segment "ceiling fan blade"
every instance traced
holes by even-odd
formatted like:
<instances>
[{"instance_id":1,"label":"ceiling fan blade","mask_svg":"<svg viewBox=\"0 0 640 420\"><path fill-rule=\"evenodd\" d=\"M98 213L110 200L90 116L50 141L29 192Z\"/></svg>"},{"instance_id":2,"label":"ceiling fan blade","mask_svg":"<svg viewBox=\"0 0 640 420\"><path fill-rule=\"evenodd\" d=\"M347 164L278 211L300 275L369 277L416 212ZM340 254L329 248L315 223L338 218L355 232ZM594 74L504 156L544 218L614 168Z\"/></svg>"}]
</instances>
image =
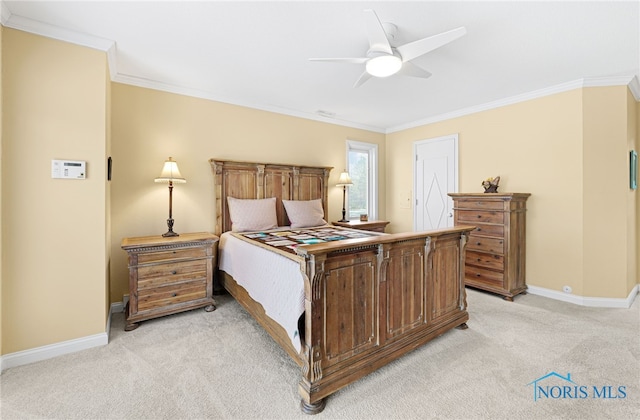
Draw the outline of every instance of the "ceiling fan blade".
<instances>
[{"instance_id":1,"label":"ceiling fan blade","mask_svg":"<svg viewBox=\"0 0 640 420\"><path fill-rule=\"evenodd\" d=\"M466 34L466 30L463 26L440 34L425 38L405 44L396 48L400 54L404 63L438 48Z\"/></svg>"},{"instance_id":2,"label":"ceiling fan blade","mask_svg":"<svg viewBox=\"0 0 640 420\"><path fill-rule=\"evenodd\" d=\"M410 62L404 62L401 69L398 73L399 74L406 76L422 78L429 78L432 74L426 70Z\"/></svg>"},{"instance_id":3,"label":"ceiling fan blade","mask_svg":"<svg viewBox=\"0 0 640 420\"><path fill-rule=\"evenodd\" d=\"M358 57L356 58L309 58L309 61L317 61L338 62L343 62L348 63L361 64L365 63L368 59L367 57Z\"/></svg>"},{"instance_id":4,"label":"ceiling fan blade","mask_svg":"<svg viewBox=\"0 0 640 420\"><path fill-rule=\"evenodd\" d=\"M370 46L370 51L381 52L389 54L393 54L392 49L383 26L374 10L370 9L365 9L365 24Z\"/></svg>"},{"instance_id":5,"label":"ceiling fan blade","mask_svg":"<svg viewBox=\"0 0 640 420\"><path fill-rule=\"evenodd\" d=\"M355 83L353 87L356 88L362 85L363 84L372 77L369 73L365 71L361 75Z\"/></svg>"}]
</instances>

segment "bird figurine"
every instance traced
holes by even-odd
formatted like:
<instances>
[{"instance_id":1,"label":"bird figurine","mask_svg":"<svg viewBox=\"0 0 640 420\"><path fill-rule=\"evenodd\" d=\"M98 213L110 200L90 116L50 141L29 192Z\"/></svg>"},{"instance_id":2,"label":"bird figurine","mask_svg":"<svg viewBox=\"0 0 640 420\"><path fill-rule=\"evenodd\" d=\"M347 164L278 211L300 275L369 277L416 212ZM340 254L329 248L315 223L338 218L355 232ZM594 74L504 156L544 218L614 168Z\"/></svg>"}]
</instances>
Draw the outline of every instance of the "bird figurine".
<instances>
[{"instance_id":1,"label":"bird figurine","mask_svg":"<svg viewBox=\"0 0 640 420\"><path fill-rule=\"evenodd\" d=\"M485 189L484 193L497 193L498 185L500 180L500 176L496 176L495 178L490 177L483 181L482 180L482 185Z\"/></svg>"}]
</instances>

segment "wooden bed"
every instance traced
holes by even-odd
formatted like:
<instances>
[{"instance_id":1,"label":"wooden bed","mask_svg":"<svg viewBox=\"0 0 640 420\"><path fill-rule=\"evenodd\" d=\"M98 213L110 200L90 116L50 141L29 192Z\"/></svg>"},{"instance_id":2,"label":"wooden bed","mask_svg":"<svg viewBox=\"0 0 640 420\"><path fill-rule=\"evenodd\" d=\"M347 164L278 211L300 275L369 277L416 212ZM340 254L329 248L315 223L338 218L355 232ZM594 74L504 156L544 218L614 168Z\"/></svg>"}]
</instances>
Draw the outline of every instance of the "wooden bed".
<instances>
[{"instance_id":1,"label":"wooden bed","mask_svg":"<svg viewBox=\"0 0 640 420\"><path fill-rule=\"evenodd\" d=\"M390 234L297 247L297 253L304 257L300 267L304 281L304 321L301 350L297 353L283 328L266 315L263 308L227 273L220 271L220 280L225 288L265 329L283 348L301 368L299 387L302 412L315 415L323 410L327 396L455 327L465 328L468 317L464 284L464 249L471 227L456 227L437 231ZM216 235L231 230L227 197L257 199L277 196L278 225L285 226L289 223L281 200L322 200L326 221L329 168L227 161L210 159L215 181Z\"/></svg>"}]
</instances>

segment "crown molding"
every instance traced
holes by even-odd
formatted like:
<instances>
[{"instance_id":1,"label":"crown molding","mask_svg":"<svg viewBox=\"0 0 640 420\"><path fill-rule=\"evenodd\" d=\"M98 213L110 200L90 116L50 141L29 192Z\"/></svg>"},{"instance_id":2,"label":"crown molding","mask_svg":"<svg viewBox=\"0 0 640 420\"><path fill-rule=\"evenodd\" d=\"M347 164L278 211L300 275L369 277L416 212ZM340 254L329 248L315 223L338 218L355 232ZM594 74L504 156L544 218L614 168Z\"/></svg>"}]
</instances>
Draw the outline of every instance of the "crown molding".
<instances>
[{"instance_id":1,"label":"crown molding","mask_svg":"<svg viewBox=\"0 0 640 420\"><path fill-rule=\"evenodd\" d=\"M307 112L298 111L270 105L251 103L220 97L205 91L168 84L161 82L119 73L117 67L117 47L115 41L89 35L73 31L12 14L3 0L0 0L0 17L3 26L99 50L106 52L111 80L120 83L194 97L311 120L380 133L388 134L501 107L584 87L614 86L627 85L636 100L640 102L640 84L636 70L633 75L580 79L474 106L388 128L367 125Z\"/></svg>"},{"instance_id":2,"label":"crown molding","mask_svg":"<svg viewBox=\"0 0 640 420\"><path fill-rule=\"evenodd\" d=\"M637 75L633 77L633 78L629 84L629 88L632 94L637 102L640 102L640 82Z\"/></svg>"},{"instance_id":3,"label":"crown molding","mask_svg":"<svg viewBox=\"0 0 640 420\"><path fill-rule=\"evenodd\" d=\"M629 75L625 76L621 76L590 78L580 79L537 90L475 106L462 109L432 117L393 127L386 131L387 134L401 131L468 115L501 107L531 100L576 89L589 87L619 86L624 85L628 86L637 101L640 101L640 86L637 75Z\"/></svg>"},{"instance_id":4,"label":"crown molding","mask_svg":"<svg viewBox=\"0 0 640 420\"><path fill-rule=\"evenodd\" d=\"M112 80L119 83L172 93L214 101L247 108L253 109L300 118L358 129L381 133L385 133L385 129L380 127L366 125L324 116L313 113L308 113L275 106L256 103L249 103L245 101L237 101L233 99L219 96L207 91L164 83L159 81L132 76L119 73Z\"/></svg>"},{"instance_id":5,"label":"crown molding","mask_svg":"<svg viewBox=\"0 0 640 420\"><path fill-rule=\"evenodd\" d=\"M11 13L4 1L5 0L0 0L0 23L4 26L6 26L6 22L8 21L12 14Z\"/></svg>"},{"instance_id":6,"label":"crown molding","mask_svg":"<svg viewBox=\"0 0 640 420\"><path fill-rule=\"evenodd\" d=\"M3 26L74 44L106 52L107 56L109 72L112 80L116 77L117 73L116 45L115 41L85 34L15 15L11 14L4 1L0 0L0 4L2 13L2 22Z\"/></svg>"},{"instance_id":7,"label":"crown molding","mask_svg":"<svg viewBox=\"0 0 640 420\"><path fill-rule=\"evenodd\" d=\"M75 44L107 52L115 43L114 41L74 31L11 14L3 26L15 29Z\"/></svg>"}]
</instances>

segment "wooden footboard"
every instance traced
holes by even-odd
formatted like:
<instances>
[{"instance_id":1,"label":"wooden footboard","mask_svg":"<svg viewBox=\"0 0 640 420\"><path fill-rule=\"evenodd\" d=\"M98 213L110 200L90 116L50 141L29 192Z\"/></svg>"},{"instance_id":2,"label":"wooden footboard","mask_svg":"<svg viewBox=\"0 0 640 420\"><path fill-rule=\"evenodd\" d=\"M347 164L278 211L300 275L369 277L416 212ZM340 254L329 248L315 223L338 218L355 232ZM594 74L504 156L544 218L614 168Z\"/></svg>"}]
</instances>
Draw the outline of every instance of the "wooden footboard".
<instances>
[{"instance_id":1,"label":"wooden footboard","mask_svg":"<svg viewBox=\"0 0 640 420\"><path fill-rule=\"evenodd\" d=\"M306 258L305 298L306 326L303 347L303 370L299 388L304 413L314 414L323 410L325 397L449 330L464 324L468 319L464 286L464 249L470 228L463 227L426 233L394 234L366 240L357 246L330 247L323 244L300 248L299 253Z\"/></svg>"},{"instance_id":2,"label":"wooden footboard","mask_svg":"<svg viewBox=\"0 0 640 420\"><path fill-rule=\"evenodd\" d=\"M222 272L225 287L254 317L302 368L302 377L299 384L302 411L308 414L319 413L324 407L327 396L453 328L465 325L468 317L464 287L464 250L470 227L458 227L450 229L420 233L394 234L354 241L345 241L300 247L298 253L306 258L303 272L305 283L305 333L300 354L296 353L285 331L265 314L262 306L251 299L246 291L229 276Z\"/></svg>"}]
</instances>

